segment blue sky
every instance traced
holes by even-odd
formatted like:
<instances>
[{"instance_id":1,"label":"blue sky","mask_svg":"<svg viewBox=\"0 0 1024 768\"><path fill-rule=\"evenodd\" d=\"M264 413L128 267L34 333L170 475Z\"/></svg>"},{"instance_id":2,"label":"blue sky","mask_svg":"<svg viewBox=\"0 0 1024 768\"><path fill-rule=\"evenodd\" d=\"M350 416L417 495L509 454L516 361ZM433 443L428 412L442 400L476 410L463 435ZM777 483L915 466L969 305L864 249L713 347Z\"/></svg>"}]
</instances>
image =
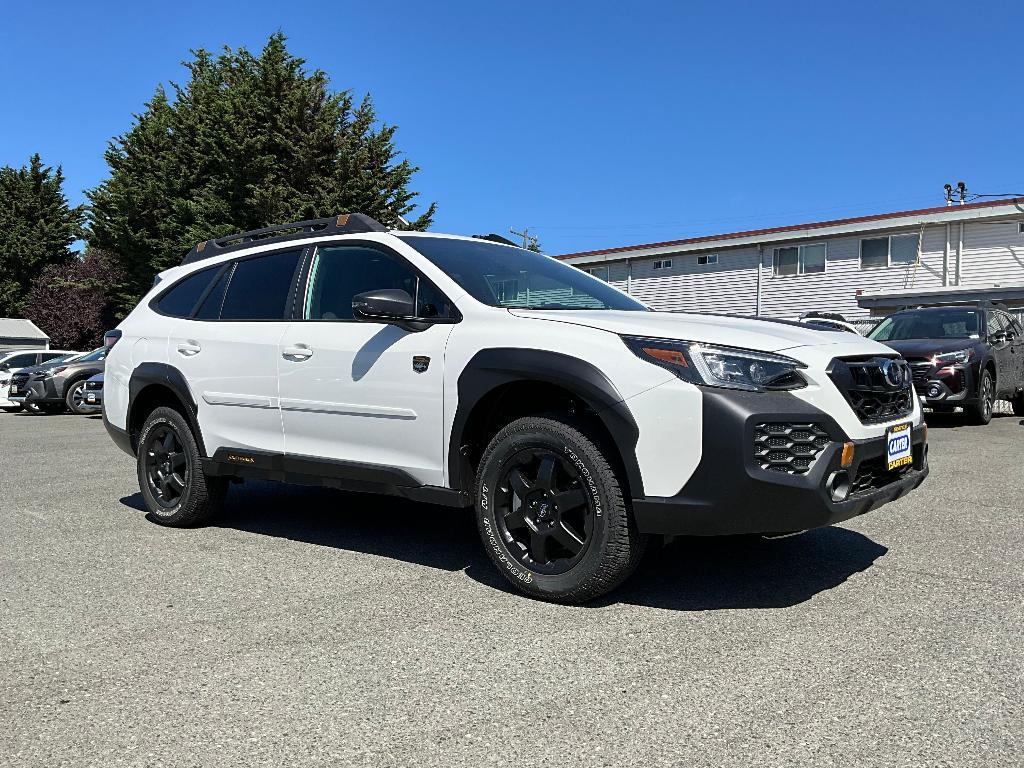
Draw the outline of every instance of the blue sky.
<instances>
[{"instance_id":1,"label":"blue sky","mask_svg":"<svg viewBox=\"0 0 1024 768\"><path fill-rule=\"evenodd\" d=\"M158 83L182 79L189 48L258 47L278 28L289 36L291 50L330 75L334 87L372 93L381 119L399 125L398 145L421 170L413 187L440 205L434 229L465 234L530 226L549 254L939 204L944 183L962 179L977 193L1023 192L1024 179L1018 136L1024 123L1024 91L1019 74L1024 8L1020 3L763 3L449 2L262 2L51 2L3 4L0 20L0 164L21 165L37 150L47 163L63 165L73 201L106 175L102 154L109 138L126 130Z\"/></svg>"}]
</instances>

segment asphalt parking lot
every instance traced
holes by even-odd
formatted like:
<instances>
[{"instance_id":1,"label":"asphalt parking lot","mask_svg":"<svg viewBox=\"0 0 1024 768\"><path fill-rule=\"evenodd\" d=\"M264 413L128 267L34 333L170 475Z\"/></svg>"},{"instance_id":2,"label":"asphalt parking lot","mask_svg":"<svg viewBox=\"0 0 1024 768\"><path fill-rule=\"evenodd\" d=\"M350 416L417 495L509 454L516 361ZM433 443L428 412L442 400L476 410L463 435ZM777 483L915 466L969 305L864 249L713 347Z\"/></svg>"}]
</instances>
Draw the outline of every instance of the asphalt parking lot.
<instances>
[{"instance_id":1,"label":"asphalt parking lot","mask_svg":"<svg viewBox=\"0 0 1024 768\"><path fill-rule=\"evenodd\" d=\"M636 766L806 765L967 766L1021 765L1024 756L1024 479L1021 418L998 416L989 427L961 427L957 416L931 419L932 475L918 493L845 525L780 541L681 539L650 558L628 585L593 607L561 607L511 594L484 556L470 514L387 499L260 483L233 487L224 518L211 528L175 531L149 523L141 509L132 460L114 449L97 417L0 415L0 648L0 764L23 766L99 765Z\"/></svg>"}]
</instances>

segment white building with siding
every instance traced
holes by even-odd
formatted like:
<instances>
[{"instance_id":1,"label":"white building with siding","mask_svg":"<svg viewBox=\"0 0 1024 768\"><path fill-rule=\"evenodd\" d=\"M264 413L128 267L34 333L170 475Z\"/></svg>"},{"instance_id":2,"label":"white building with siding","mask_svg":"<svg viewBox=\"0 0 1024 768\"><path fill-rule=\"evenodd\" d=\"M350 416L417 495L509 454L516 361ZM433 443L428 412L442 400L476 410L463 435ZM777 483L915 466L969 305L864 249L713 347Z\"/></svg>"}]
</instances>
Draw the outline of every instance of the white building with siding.
<instances>
[{"instance_id":1,"label":"white building with siding","mask_svg":"<svg viewBox=\"0 0 1024 768\"><path fill-rule=\"evenodd\" d=\"M49 337L32 322L26 319L0 318L0 350L29 349L40 348L49 349Z\"/></svg>"},{"instance_id":2,"label":"white building with siding","mask_svg":"<svg viewBox=\"0 0 1024 768\"><path fill-rule=\"evenodd\" d=\"M1024 305L1024 197L883 214L562 255L558 257L605 280L658 310L719 312L794 319L807 310L838 312L852 319L887 313L876 304L858 302L863 295L926 292L951 287L984 299L985 292L966 289L999 288L1001 300L1014 303L1012 288L1018 288Z\"/></svg>"}]
</instances>

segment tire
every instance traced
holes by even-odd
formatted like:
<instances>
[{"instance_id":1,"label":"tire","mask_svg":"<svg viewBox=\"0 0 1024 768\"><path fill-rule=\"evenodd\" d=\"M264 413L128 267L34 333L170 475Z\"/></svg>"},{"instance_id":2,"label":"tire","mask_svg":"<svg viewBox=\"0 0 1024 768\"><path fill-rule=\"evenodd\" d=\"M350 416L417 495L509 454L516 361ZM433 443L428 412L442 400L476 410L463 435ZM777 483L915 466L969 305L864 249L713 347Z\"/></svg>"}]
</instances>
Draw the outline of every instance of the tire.
<instances>
[{"instance_id":1,"label":"tire","mask_svg":"<svg viewBox=\"0 0 1024 768\"><path fill-rule=\"evenodd\" d=\"M159 407L149 414L140 433L137 454L137 471L141 492L152 521L163 525L181 527L200 525L211 519L219 510L226 495L229 483L228 478L205 478L198 445L187 421L178 411L167 407Z\"/></svg>"},{"instance_id":2,"label":"tire","mask_svg":"<svg viewBox=\"0 0 1024 768\"><path fill-rule=\"evenodd\" d=\"M11 413L16 413L24 409L22 405L14 405L12 406L4 406L0 407L0 411Z\"/></svg>"},{"instance_id":3,"label":"tire","mask_svg":"<svg viewBox=\"0 0 1024 768\"><path fill-rule=\"evenodd\" d=\"M991 421L995 402L995 385L990 369L983 369L978 389L978 402L964 409L970 423L978 425L986 425Z\"/></svg>"},{"instance_id":4,"label":"tire","mask_svg":"<svg viewBox=\"0 0 1024 768\"><path fill-rule=\"evenodd\" d=\"M83 415L87 413L92 413L91 409L85 408L84 393L86 382L84 378L72 382L68 385L65 396L65 404L68 410L77 415Z\"/></svg>"},{"instance_id":5,"label":"tire","mask_svg":"<svg viewBox=\"0 0 1024 768\"><path fill-rule=\"evenodd\" d=\"M580 604L613 590L631 574L642 557L648 538L640 534L623 495L623 487L607 455L592 438L578 427L552 418L528 417L511 422L493 437L480 462L476 486L478 528L486 550L494 564L516 589L530 596L561 603Z\"/></svg>"}]
</instances>

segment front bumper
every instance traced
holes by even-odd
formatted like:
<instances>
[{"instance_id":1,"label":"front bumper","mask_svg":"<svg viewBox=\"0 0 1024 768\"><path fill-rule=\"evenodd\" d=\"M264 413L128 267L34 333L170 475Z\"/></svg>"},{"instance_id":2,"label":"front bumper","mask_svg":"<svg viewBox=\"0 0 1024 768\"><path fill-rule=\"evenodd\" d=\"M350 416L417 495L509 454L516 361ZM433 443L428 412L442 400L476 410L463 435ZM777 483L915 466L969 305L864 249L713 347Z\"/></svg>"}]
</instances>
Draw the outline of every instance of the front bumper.
<instances>
[{"instance_id":1,"label":"front bumper","mask_svg":"<svg viewBox=\"0 0 1024 768\"><path fill-rule=\"evenodd\" d=\"M787 393L752 393L723 391L705 391L703 402L704 443L701 461L691 478L677 495L669 497L646 497L632 500L635 516L640 532L675 535L722 535L752 533L785 533L830 525L870 511L900 497L921 485L928 473L926 434L924 425L912 429L912 466L889 473L885 466L886 442L884 436L854 442L854 461L846 471L854 488L846 500L834 502L827 484L833 473L841 471L842 445L850 439L829 415ZM761 468L753 447L757 425L778 423L817 424L828 434L829 441L803 475Z\"/></svg>"},{"instance_id":2,"label":"front bumper","mask_svg":"<svg viewBox=\"0 0 1024 768\"><path fill-rule=\"evenodd\" d=\"M15 393L9 394L9 399L15 403L23 404L27 402L36 403L58 403L63 402L63 395L57 390L54 377L44 379L30 379Z\"/></svg>"},{"instance_id":3,"label":"front bumper","mask_svg":"<svg viewBox=\"0 0 1024 768\"><path fill-rule=\"evenodd\" d=\"M978 400L978 373L975 365L935 366L928 363L914 363L912 366L915 372L914 387L923 406L932 407L945 405L952 406L974 405Z\"/></svg>"}]
</instances>

